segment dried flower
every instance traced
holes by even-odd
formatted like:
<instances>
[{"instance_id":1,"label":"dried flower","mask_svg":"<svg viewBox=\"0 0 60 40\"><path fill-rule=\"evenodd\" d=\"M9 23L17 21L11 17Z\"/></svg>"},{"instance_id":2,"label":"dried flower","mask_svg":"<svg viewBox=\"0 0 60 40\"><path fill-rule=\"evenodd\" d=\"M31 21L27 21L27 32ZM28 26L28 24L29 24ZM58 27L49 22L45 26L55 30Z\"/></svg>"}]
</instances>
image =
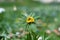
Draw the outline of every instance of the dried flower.
<instances>
[{"instance_id":1,"label":"dried flower","mask_svg":"<svg viewBox=\"0 0 60 40\"><path fill-rule=\"evenodd\" d=\"M51 31L50 30L46 30L47 35L48 34L51 34Z\"/></svg>"},{"instance_id":2,"label":"dried flower","mask_svg":"<svg viewBox=\"0 0 60 40\"><path fill-rule=\"evenodd\" d=\"M13 9L15 12L17 10L16 6L14 6Z\"/></svg>"},{"instance_id":3,"label":"dried flower","mask_svg":"<svg viewBox=\"0 0 60 40\"><path fill-rule=\"evenodd\" d=\"M59 26L58 31L60 31L60 27Z\"/></svg>"},{"instance_id":4,"label":"dried flower","mask_svg":"<svg viewBox=\"0 0 60 40\"><path fill-rule=\"evenodd\" d=\"M8 36L11 38L14 36L13 32L12 34L11 32Z\"/></svg>"},{"instance_id":5,"label":"dried flower","mask_svg":"<svg viewBox=\"0 0 60 40\"><path fill-rule=\"evenodd\" d=\"M38 39L38 40L42 40L42 39L41 35Z\"/></svg>"},{"instance_id":6,"label":"dried flower","mask_svg":"<svg viewBox=\"0 0 60 40\"><path fill-rule=\"evenodd\" d=\"M25 30L22 28L19 29L21 33L22 32Z\"/></svg>"},{"instance_id":7,"label":"dried flower","mask_svg":"<svg viewBox=\"0 0 60 40\"><path fill-rule=\"evenodd\" d=\"M5 9L4 8L0 8L0 14L3 12L5 12Z\"/></svg>"},{"instance_id":8,"label":"dried flower","mask_svg":"<svg viewBox=\"0 0 60 40\"><path fill-rule=\"evenodd\" d=\"M21 32L16 32L16 35L19 35L20 33Z\"/></svg>"},{"instance_id":9,"label":"dried flower","mask_svg":"<svg viewBox=\"0 0 60 40\"><path fill-rule=\"evenodd\" d=\"M56 30L53 30L54 33L58 35L60 35L60 32L59 34L58 30L54 29Z\"/></svg>"}]
</instances>

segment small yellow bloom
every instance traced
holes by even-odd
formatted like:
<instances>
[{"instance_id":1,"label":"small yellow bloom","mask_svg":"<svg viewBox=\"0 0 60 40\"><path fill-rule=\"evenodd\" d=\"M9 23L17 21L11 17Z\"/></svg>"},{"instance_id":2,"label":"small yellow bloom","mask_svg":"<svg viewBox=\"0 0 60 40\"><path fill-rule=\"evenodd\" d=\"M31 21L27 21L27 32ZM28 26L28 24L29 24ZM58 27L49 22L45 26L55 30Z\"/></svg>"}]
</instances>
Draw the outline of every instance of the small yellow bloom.
<instances>
[{"instance_id":1,"label":"small yellow bloom","mask_svg":"<svg viewBox=\"0 0 60 40\"><path fill-rule=\"evenodd\" d=\"M27 18L26 22L29 23L30 23L34 22L34 18L32 17L27 17Z\"/></svg>"}]
</instances>

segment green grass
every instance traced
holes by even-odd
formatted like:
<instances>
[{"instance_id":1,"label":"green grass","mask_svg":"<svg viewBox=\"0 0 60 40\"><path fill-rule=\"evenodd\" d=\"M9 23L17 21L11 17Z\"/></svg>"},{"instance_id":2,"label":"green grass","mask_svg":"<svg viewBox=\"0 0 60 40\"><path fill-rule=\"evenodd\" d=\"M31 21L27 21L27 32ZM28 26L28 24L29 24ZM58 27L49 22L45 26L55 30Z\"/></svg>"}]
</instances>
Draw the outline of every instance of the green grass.
<instances>
[{"instance_id":1,"label":"green grass","mask_svg":"<svg viewBox=\"0 0 60 40\"><path fill-rule=\"evenodd\" d=\"M56 35L55 33L52 32L50 35L49 35L45 33L45 30L48 29L48 27L40 27L40 24L39 24L39 28L41 28L41 29L39 29L39 32L33 32L33 31L35 31L36 29L35 29L35 26L38 26L36 24L28 25L25 23L25 20L26 19L25 16L22 15L23 10L26 10L27 11L27 14L31 14L32 11L32 15L35 14L35 16L34 17L36 17L39 16L39 18L36 19L36 20L41 19L43 22L47 23L47 26L48 26L48 24L56 24L54 26L58 27L58 25L60 23L59 19L60 20L60 5L57 5L56 4L55 5L54 4L52 5L51 4L49 5L47 4L47 5L41 4L39 5L38 3L36 4L36 3L33 3L32 5L31 4L30 5L29 4L28 5L19 5L20 4L10 3L10 4L6 3L4 4L4 3L0 4L1 7L4 7L7 10L4 12L4 14L2 14L3 19L1 19L2 20L0 24L1 27L0 27L1 29L0 29L0 32L4 32L5 31L5 33L4 34L7 34L11 32L11 29L10 28L12 28L13 33L16 33L16 31L18 31L20 27L22 27L26 29L26 26L30 26L30 28L28 28L28 30L29 32L32 32L24 37L25 37L21 38L21 40L37 40L38 38L36 38L37 35L39 37L39 36L43 36L44 37L44 40L45 40L45 38L47 38L47 40L60 40L60 35ZM15 23L15 20L19 18L22 18L23 20L22 20L22 23L21 22L20 23ZM17 11L13 11L13 6L15 6L16 5L17 8ZM58 22L55 23L54 21L54 18L57 18L58 19ZM12 38L12 40L18 40L18 38L14 37ZM52 13L55 13L56 15L55 17L51 16L52 15ZM50 26L50 29L52 29L52 25ZM38 10L35 9L35 8L38 8ZM47 14L45 17L44 14ZM34 11L34 9L37 11ZM46 18L44 19L44 17ZM47 21L47 19L49 20ZM32 29L32 31L30 29ZM47 18L47 17L49 17ZM1 24L3 24L1 25ZM31 36L31 35L33 35ZM38 4L38 5L37 5ZM37 13L36 13L37 12ZM3 16L4 16L4 17ZM51 20L52 19L52 20ZM54 29L54 28L53 28ZM2 29L2 30L1 30ZM51 36L51 37L50 37Z\"/></svg>"}]
</instances>

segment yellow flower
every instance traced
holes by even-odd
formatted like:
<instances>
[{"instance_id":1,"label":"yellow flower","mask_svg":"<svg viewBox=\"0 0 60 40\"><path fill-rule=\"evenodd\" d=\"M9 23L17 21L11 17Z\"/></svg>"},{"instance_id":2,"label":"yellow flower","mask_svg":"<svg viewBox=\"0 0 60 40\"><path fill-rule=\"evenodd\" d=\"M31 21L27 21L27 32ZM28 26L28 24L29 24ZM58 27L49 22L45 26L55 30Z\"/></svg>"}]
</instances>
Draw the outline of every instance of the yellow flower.
<instances>
[{"instance_id":1,"label":"yellow flower","mask_svg":"<svg viewBox=\"0 0 60 40\"><path fill-rule=\"evenodd\" d=\"M34 18L32 17L27 17L27 18L26 22L29 23L30 23L34 22Z\"/></svg>"}]
</instances>

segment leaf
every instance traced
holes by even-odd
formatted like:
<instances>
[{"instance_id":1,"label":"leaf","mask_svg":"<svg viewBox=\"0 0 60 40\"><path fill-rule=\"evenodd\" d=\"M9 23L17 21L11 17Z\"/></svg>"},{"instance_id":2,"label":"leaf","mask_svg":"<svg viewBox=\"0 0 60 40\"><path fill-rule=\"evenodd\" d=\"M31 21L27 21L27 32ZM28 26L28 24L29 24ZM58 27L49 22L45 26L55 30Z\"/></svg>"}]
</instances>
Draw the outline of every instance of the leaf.
<instances>
[{"instance_id":1,"label":"leaf","mask_svg":"<svg viewBox=\"0 0 60 40\"><path fill-rule=\"evenodd\" d=\"M31 24L29 27L30 32L32 30L34 32L38 31L37 30L37 28L35 24Z\"/></svg>"}]
</instances>

